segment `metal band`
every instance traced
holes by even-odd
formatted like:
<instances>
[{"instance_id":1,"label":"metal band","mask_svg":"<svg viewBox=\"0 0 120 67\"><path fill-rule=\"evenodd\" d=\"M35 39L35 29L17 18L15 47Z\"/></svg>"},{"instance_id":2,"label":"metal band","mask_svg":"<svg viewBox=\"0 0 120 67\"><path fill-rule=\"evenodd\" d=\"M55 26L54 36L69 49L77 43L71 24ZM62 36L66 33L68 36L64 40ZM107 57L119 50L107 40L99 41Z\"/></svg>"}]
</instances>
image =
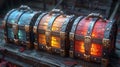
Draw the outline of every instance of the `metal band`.
<instances>
[{"instance_id":1,"label":"metal band","mask_svg":"<svg viewBox=\"0 0 120 67\"><path fill-rule=\"evenodd\" d=\"M108 56L108 53L110 45L110 38L109 40L111 32L114 22L115 21L110 21L107 25L104 33L104 37L102 41L103 45L102 57L105 58L109 57Z\"/></svg>"},{"instance_id":2,"label":"metal band","mask_svg":"<svg viewBox=\"0 0 120 67\"><path fill-rule=\"evenodd\" d=\"M70 22L73 20L74 16L75 15L70 15L72 16L68 16L68 17L62 25L60 32L60 41L61 51L60 49L61 53L60 51L61 56L65 56L66 52L66 50L68 50L67 46L66 48L66 43L67 43L65 39L66 39L66 35L68 35L67 32L69 32L70 28L68 28L69 26L67 25L72 25L73 22ZM69 30L68 31L68 29L69 29Z\"/></svg>"},{"instance_id":3,"label":"metal band","mask_svg":"<svg viewBox=\"0 0 120 67\"><path fill-rule=\"evenodd\" d=\"M59 37L60 37L59 32L53 32L52 30L51 35L53 35Z\"/></svg>"},{"instance_id":4,"label":"metal band","mask_svg":"<svg viewBox=\"0 0 120 67\"><path fill-rule=\"evenodd\" d=\"M12 13L17 9L13 9L7 13L3 21L4 25L4 37L6 42L8 42L8 36L7 33L8 35L7 26L8 17L9 17L11 13Z\"/></svg>"},{"instance_id":5,"label":"metal band","mask_svg":"<svg viewBox=\"0 0 120 67\"><path fill-rule=\"evenodd\" d=\"M7 27L12 28L13 24L11 23L7 23L7 25L6 23Z\"/></svg>"},{"instance_id":6,"label":"metal band","mask_svg":"<svg viewBox=\"0 0 120 67\"><path fill-rule=\"evenodd\" d=\"M103 39L96 38L92 38L92 42L94 42L94 43L102 45L102 42L101 44L102 40ZM82 40L80 41L84 40L84 36L76 35L75 36L75 40Z\"/></svg>"},{"instance_id":7,"label":"metal band","mask_svg":"<svg viewBox=\"0 0 120 67\"><path fill-rule=\"evenodd\" d=\"M90 21L87 34L84 38L84 41L85 53L84 55L87 61L88 60L90 59L90 54L91 50L89 49L91 49L91 45L92 37L91 38L92 31L96 22L97 22L98 18L93 18L91 22Z\"/></svg>"},{"instance_id":8,"label":"metal band","mask_svg":"<svg viewBox=\"0 0 120 67\"><path fill-rule=\"evenodd\" d=\"M54 15L53 15L51 19L48 23L48 25L47 29L45 33L46 37L46 43L48 47L52 47L51 46L51 32L52 26L55 20L59 15L60 14L56 14ZM49 49L50 48L48 48L48 49Z\"/></svg>"},{"instance_id":9,"label":"metal band","mask_svg":"<svg viewBox=\"0 0 120 67\"><path fill-rule=\"evenodd\" d=\"M24 13L25 12L20 12L17 16L16 18L17 20L13 25L14 39L14 41L17 45L18 43L18 22L20 18Z\"/></svg>"},{"instance_id":10,"label":"metal band","mask_svg":"<svg viewBox=\"0 0 120 67\"><path fill-rule=\"evenodd\" d=\"M65 37L68 24L70 21L74 16L69 16L65 21L62 26L61 29L60 33L61 43L61 48L65 49Z\"/></svg>"},{"instance_id":11,"label":"metal band","mask_svg":"<svg viewBox=\"0 0 120 67\"><path fill-rule=\"evenodd\" d=\"M44 16L48 13L42 13L37 19L36 23L35 21L35 26L38 26L40 22L43 17Z\"/></svg>"},{"instance_id":12,"label":"metal band","mask_svg":"<svg viewBox=\"0 0 120 67\"><path fill-rule=\"evenodd\" d=\"M39 25L39 24L41 20L47 13L43 13L37 18L37 22L36 20L35 24L33 28L33 32L35 33L35 37L34 35L35 39L34 45L37 45L34 47L38 48L38 41L39 35L38 37L40 30L38 29Z\"/></svg>"},{"instance_id":13,"label":"metal band","mask_svg":"<svg viewBox=\"0 0 120 67\"><path fill-rule=\"evenodd\" d=\"M111 33L111 30L114 23L114 21L110 21L107 25L104 33L104 38L109 39L110 35L107 35Z\"/></svg>"},{"instance_id":14,"label":"metal band","mask_svg":"<svg viewBox=\"0 0 120 67\"><path fill-rule=\"evenodd\" d=\"M23 30L25 30L25 26L20 25L19 24L18 29Z\"/></svg>"},{"instance_id":15,"label":"metal band","mask_svg":"<svg viewBox=\"0 0 120 67\"><path fill-rule=\"evenodd\" d=\"M70 41L70 50L71 52L74 51L74 45L75 33L78 23L83 19L83 16L81 16L77 18L74 22L72 26L72 28L70 34L69 33L70 39L69 37ZM70 54L74 54L72 53L71 53ZM73 55L71 55L71 56L72 56Z\"/></svg>"},{"instance_id":16,"label":"metal band","mask_svg":"<svg viewBox=\"0 0 120 67\"><path fill-rule=\"evenodd\" d=\"M40 29L38 29L38 33L40 34L44 34L46 32L44 30Z\"/></svg>"},{"instance_id":17,"label":"metal band","mask_svg":"<svg viewBox=\"0 0 120 67\"><path fill-rule=\"evenodd\" d=\"M39 25L40 22L43 17L44 16L48 13L43 13L37 18L37 22L36 20L35 24L33 28L33 32L37 34L38 33L38 29Z\"/></svg>"},{"instance_id":18,"label":"metal band","mask_svg":"<svg viewBox=\"0 0 120 67\"><path fill-rule=\"evenodd\" d=\"M32 15L29 23L29 25L25 25L25 31L26 31L26 43L27 45L26 46L27 46L27 48L32 48L33 45L33 43L35 39L34 38L32 38L32 35L33 35L33 27L35 25L35 22L40 14L41 14L41 12L33 12L33 16ZM29 16L28 17L29 17ZM31 39L32 38L32 39Z\"/></svg>"}]
</instances>

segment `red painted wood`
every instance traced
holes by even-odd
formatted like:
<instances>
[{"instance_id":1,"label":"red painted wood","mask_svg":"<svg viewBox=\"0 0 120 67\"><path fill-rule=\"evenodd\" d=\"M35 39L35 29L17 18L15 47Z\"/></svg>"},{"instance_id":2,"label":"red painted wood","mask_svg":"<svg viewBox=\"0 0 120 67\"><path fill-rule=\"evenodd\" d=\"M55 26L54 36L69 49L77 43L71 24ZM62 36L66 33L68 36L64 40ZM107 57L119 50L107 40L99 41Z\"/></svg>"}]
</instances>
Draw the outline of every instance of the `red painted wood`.
<instances>
[{"instance_id":1,"label":"red painted wood","mask_svg":"<svg viewBox=\"0 0 120 67\"><path fill-rule=\"evenodd\" d=\"M94 26L93 28L92 35L91 34L92 40L94 38L101 39L101 41L104 37L104 32L106 28L106 26L109 21L104 21L101 19L97 20L97 21ZM87 18L83 18L78 24L78 25L76 29L75 35L82 36L86 36L86 35L88 31L89 24L92 19L93 18L85 19ZM92 43L94 42L91 43L91 48L90 53L92 56L101 57L102 55L102 44ZM82 40L75 40L75 52L78 52L84 54L85 52L84 43L84 39ZM102 41L100 42L102 43Z\"/></svg>"}]
</instances>

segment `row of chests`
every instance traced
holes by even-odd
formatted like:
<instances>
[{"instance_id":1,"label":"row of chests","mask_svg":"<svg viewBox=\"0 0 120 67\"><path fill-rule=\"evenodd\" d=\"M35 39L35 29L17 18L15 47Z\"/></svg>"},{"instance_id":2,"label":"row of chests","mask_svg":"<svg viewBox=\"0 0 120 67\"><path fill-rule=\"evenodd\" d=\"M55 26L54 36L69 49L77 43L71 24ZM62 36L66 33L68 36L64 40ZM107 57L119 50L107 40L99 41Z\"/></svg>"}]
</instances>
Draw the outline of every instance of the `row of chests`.
<instances>
[{"instance_id":1,"label":"row of chests","mask_svg":"<svg viewBox=\"0 0 120 67\"><path fill-rule=\"evenodd\" d=\"M11 43L17 45L24 46L27 48L34 48L38 50L43 51L54 54L54 53L63 56L67 56L80 58L88 61L103 62L107 62L108 60L108 58L111 52L114 52L115 45L115 41L117 28L115 21L110 21L103 18L100 14L96 13L92 13L87 16L79 16L77 17L73 15L67 15L63 13L65 12L58 10L60 9L54 9L51 11L50 12L34 11L27 6L22 6L19 8L10 10L6 15L3 22L4 28L4 36L5 40L7 43Z\"/></svg>"}]
</instances>

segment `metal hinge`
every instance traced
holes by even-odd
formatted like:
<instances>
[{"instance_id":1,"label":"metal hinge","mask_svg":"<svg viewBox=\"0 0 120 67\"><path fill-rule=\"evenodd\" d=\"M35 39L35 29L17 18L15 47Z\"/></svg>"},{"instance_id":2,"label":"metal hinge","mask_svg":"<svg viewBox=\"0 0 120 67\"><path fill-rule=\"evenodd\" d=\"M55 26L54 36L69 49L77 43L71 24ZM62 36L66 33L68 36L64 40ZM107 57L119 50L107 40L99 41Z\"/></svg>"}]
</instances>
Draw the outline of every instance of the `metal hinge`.
<instances>
[{"instance_id":1,"label":"metal hinge","mask_svg":"<svg viewBox=\"0 0 120 67\"><path fill-rule=\"evenodd\" d=\"M65 40L65 32L60 32L60 36L62 40Z\"/></svg>"},{"instance_id":2,"label":"metal hinge","mask_svg":"<svg viewBox=\"0 0 120 67\"><path fill-rule=\"evenodd\" d=\"M28 32L29 32L29 25L25 25L25 31Z\"/></svg>"},{"instance_id":3,"label":"metal hinge","mask_svg":"<svg viewBox=\"0 0 120 67\"><path fill-rule=\"evenodd\" d=\"M101 62L103 67L107 67L108 63L108 59L106 59L102 58Z\"/></svg>"},{"instance_id":4,"label":"metal hinge","mask_svg":"<svg viewBox=\"0 0 120 67\"><path fill-rule=\"evenodd\" d=\"M60 55L63 56L65 56L65 50L61 49L60 51Z\"/></svg>"},{"instance_id":5,"label":"metal hinge","mask_svg":"<svg viewBox=\"0 0 120 67\"><path fill-rule=\"evenodd\" d=\"M73 58L74 56L73 51L69 51L70 57Z\"/></svg>"},{"instance_id":6,"label":"metal hinge","mask_svg":"<svg viewBox=\"0 0 120 67\"><path fill-rule=\"evenodd\" d=\"M15 35L18 33L18 24L16 23L12 25L13 31Z\"/></svg>"},{"instance_id":7,"label":"metal hinge","mask_svg":"<svg viewBox=\"0 0 120 67\"><path fill-rule=\"evenodd\" d=\"M103 45L103 46L108 47L110 46L110 40L105 38L104 37L102 41Z\"/></svg>"},{"instance_id":8,"label":"metal hinge","mask_svg":"<svg viewBox=\"0 0 120 67\"><path fill-rule=\"evenodd\" d=\"M74 33L70 33L70 40L74 41Z\"/></svg>"}]
</instances>

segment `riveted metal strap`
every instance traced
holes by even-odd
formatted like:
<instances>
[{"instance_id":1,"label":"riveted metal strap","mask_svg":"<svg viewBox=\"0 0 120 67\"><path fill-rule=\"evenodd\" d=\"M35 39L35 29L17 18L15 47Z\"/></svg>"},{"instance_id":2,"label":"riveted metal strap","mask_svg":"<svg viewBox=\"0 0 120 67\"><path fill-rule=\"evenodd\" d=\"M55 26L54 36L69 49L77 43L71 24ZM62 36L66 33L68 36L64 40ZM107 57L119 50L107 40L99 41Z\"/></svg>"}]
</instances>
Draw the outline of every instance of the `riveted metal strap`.
<instances>
[{"instance_id":1,"label":"riveted metal strap","mask_svg":"<svg viewBox=\"0 0 120 67\"><path fill-rule=\"evenodd\" d=\"M43 13L37 18L37 22L36 20L35 24L33 28L33 31L35 34L34 38L35 36L35 41L34 45L38 45L37 41L38 42L39 35L38 37L40 30L38 29L39 25L39 24L41 20L47 13ZM35 46L36 50L38 47L39 46Z\"/></svg>"},{"instance_id":2,"label":"riveted metal strap","mask_svg":"<svg viewBox=\"0 0 120 67\"><path fill-rule=\"evenodd\" d=\"M71 32L69 33L74 33L76 30L78 24L83 18L83 16L79 16L74 22L72 26Z\"/></svg>"},{"instance_id":3,"label":"riveted metal strap","mask_svg":"<svg viewBox=\"0 0 120 67\"><path fill-rule=\"evenodd\" d=\"M42 29L38 29L38 34L44 34L46 32Z\"/></svg>"},{"instance_id":4,"label":"riveted metal strap","mask_svg":"<svg viewBox=\"0 0 120 67\"><path fill-rule=\"evenodd\" d=\"M12 23L8 23L6 24L8 28L12 28L13 24Z\"/></svg>"},{"instance_id":5,"label":"riveted metal strap","mask_svg":"<svg viewBox=\"0 0 120 67\"><path fill-rule=\"evenodd\" d=\"M17 15L16 19L18 19L14 22L17 24L18 24L18 22L20 18L25 12L21 12ZM18 27L19 26L17 26L17 27Z\"/></svg>"},{"instance_id":6,"label":"riveted metal strap","mask_svg":"<svg viewBox=\"0 0 120 67\"><path fill-rule=\"evenodd\" d=\"M106 59L107 57L108 59L108 54L110 53L108 53L110 45L110 40L111 30L113 26L114 23L115 25L114 21L110 21L110 23L109 21L105 29L104 36L103 41L102 39L103 46L102 57Z\"/></svg>"},{"instance_id":7,"label":"riveted metal strap","mask_svg":"<svg viewBox=\"0 0 120 67\"><path fill-rule=\"evenodd\" d=\"M51 35L53 35L59 37L60 37L60 36L59 32L52 31Z\"/></svg>"},{"instance_id":8,"label":"riveted metal strap","mask_svg":"<svg viewBox=\"0 0 120 67\"><path fill-rule=\"evenodd\" d=\"M47 29L45 33L46 37L46 42L48 47L49 46L50 48L51 44L51 32L52 26L55 20L59 15L60 14L57 14L53 15L51 19L48 23L48 25Z\"/></svg>"},{"instance_id":9,"label":"riveted metal strap","mask_svg":"<svg viewBox=\"0 0 120 67\"><path fill-rule=\"evenodd\" d=\"M23 30L25 30L25 26L20 25L19 24L18 29Z\"/></svg>"},{"instance_id":10,"label":"riveted metal strap","mask_svg":"<svg viewBox=\"0 0 120 67\"><path fill-rule=\"evenodd\" d=\"M36 20L35 24L33 28L33 32L37 34L38 32L37 33L38 27L40 22L43 17L44 16L48 13L43 13L37 18L37 22Z\"/></svg>"},{"instance_id":11,"label":"riveted metal strap","mask_svg":"<svg viewBox=\"0 0 120 67\"><path fill-rule=\"evenodd\" d=\"M88 29L87 34L84 38L84 43L85 51L85 55L83 56L87 57L87 58L87 60L90 55L91 50L89 49L91 49L92 37L91 38L92 31L96 22L97 22L98 18L94 18L90 21ZM87 56L87 55L88 55L89 56Z\"/></svg>"},{"instance_id":12,"label":"riveted metal strap","mask_svg":"<svg viewBox=\"0 0 120 67\"><path fill-rule=\"evenodd\" d=\"M65 54L65 50L61 49L60 51L60 55L63 56L65 56L66 52Z\"/></svg>"},{"instance_id":13,"label":"riveted metal strap","mask_svg":"<svg viewBox=\"0 0 120 67\"><path fill-rule=\"evenodd\" d=\"M12 13L17 9L12 9L12 10L8 12L5 16L4 21L3 19L4 27L4 31L5 41L8 42L8 37L7 33L8 35L7 27L8 19L11 13Z\"/></svg>"},{"instance_id":14,"label":"riveted metal strap","mask_svg":"<svg viewBox=\"0 0 120 67\"><path fill-rule=\"evenodd\" d=\"M113 27L113 23L114 25L115 23L114 19L113 21L111 21L107 24L104 34L104 38L109 39L112 27Z\"/></svg>"},{"instance_id":15,"label":"riveted metal strap","mask_svg":"<svg viewBox=\"0 0 120 67\"><path fill-rule=\"evenodd\" d=\"M44 16L48 13L42 13L37 19L36 23L35 21L35 26L38 26L40 22L43 17Z\"/></svg>"},{"instance_id":16,"label":"riveted metal strap","mask_svg":"<svg viewBox=\"0 0 120 67\"><path fill-rule=\"evenodd\" d=\"M73 41L74 41L74 34L76 30L78 23L82 20L83 16L78 17L74 22L70 33L70 40Z\"/></svg>"},{"instance_id":17,"label":"riveted metal strap","mask_svg":"<svg viewBox=\"0 0 120 67\"><path fill-rule=\"evenodd\" d=\"M102 40L103 44L104 47L109 47L110 45L110 40L108 39L103 38L103 42Z\"/></svg>"},{"instance_id":18,"label":"riveted metal strap","mask_svg":"<svg viewBox=\"0 0 120 67\"><path fill-rule=\"evenodd\" d=\"M28 32L30 31L30 26L29 25L25 25L25 31Z\"/></svg>"},{"instance_id":19,"label":"riveted metal strap","mask_svg":"<svg viewBox=\"0 0 120 67\"><path fill-rule=\"evenodd\" d=\"M81 16L77 18L74 22L72 26L72 27L71 31L69 35L70 43L70 50L74 51L74 45L75 33L78 23L83 19L83 16Z\"/></svg>"},{"instance_id":20,"label":"riveted metal strap","mask_svg":"<svg viewBox=\"0 0 120 67\"><path fill-rule=\"evenodd\" d=\"M66 50L65 42L65 38L68 36L66 35L68 30L67 29L68 24L72 21L70 20L74 18L74 15L73 15L71 16L65 17L67 18L63 24L62 25L60 32L60 37L61 49ZM66 32L66 30L67 30L67 31Z\"/></svg>"},{"instance_id":21,"label":"riveted metal strap","mask_svg":"<svg viewBox=\"0 0 120 67\"><path fill-rule=\"evenodd\" d=\"M74 57L74 53L71 49L69 52L70 57L73 58Z\"/></svg>"},{"instance_id":22,"label":"riveted metal strap","mask_svg":"<svg viewBox=\"0 0 120 67\"><path fill-rule=\"evenodd\" d=\"M14 41L17 45L18 43L18 24L20 17L26 12L19 12L19 13L16 18L15 20L16 20L12 27L13 28L14 36Z\"/></svg>"},{"instance_id":23,"label":"riveted metal strap","mask_svg":"<svg viewBox=\"0 0 120 67\"><path fill-rule=\"evenodd\" d=\"M12 26L14 34L15 35L17 35L18 31L18 24L16 23L15 22Z\"/></svg>"}]
</instances>

